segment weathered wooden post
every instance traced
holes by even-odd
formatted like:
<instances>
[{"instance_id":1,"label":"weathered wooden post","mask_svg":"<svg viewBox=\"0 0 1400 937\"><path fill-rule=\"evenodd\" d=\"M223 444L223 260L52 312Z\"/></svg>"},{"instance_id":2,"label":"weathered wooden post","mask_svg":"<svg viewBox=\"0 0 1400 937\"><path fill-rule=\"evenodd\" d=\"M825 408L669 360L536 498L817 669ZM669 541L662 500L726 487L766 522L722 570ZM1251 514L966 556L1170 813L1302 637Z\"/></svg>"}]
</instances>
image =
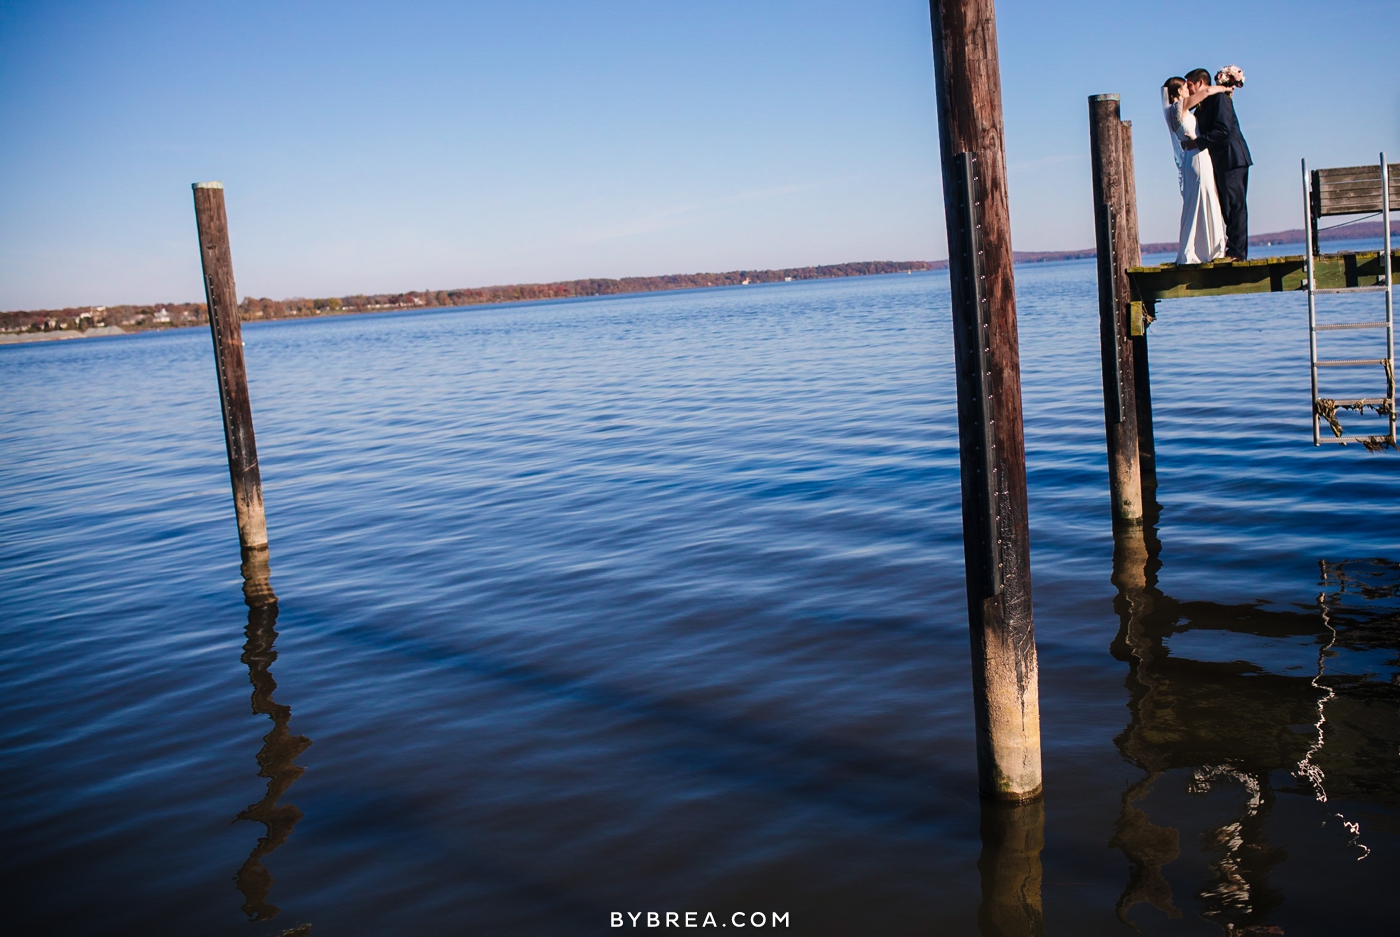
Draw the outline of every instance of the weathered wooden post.
<instances>
[{"instance_id":1,"label":"weathered wooden post","mask_svg":"<svg viewBox=\"0 0 1400 937\"><path fill-rule=\"evenodd\" d=\"M1024 802L1038 798L1042 792L1037 657L1032 614L1027 502L1017 331L994 0L931 0L943 186L949 247L958 403L964 539L980 790L985 797Z\"/></svg>"},{"instance_id":2,"label":"weathered wooden post","mask_svg":"<svg viewBox=\"0 0 1400 937\"><path fill-rule=\"evenodd\" d=\"M1149 321L1144 310L1141 314L1142 329L1133 328L1131 315L1129 329L1133 355L1134 384L1139 444L1140 469L1145 509L1157 487L1155 459L1155 440L1153 428L1146 328ZM1126 228L1122 233L1124 238L1123 249L1125 267L1142 266L1136 196L1132 130L1131 121L1121 121L1121 138Z\"/></svg>"},{"instance_id":3,"label":"weathered wooden post","mask_svg":"<svg viewBox=\"0 0 1400 937\"><path fill-rule=\"evenodd\" d=\"M1122 238L1121 251L1125 268L1141 265L1141 254L1139 238L1139 226L1136 200L1132 129L1131 121L1120 121L1120 162L1122 169L1124 212L1125 225L1119 234Z\"/></svg>"},{"instance_id":4,"label":"weathered wooden post","mask_svg":"<svg viewBox=\"0 0 1400 937\"><path fill-rule=\"evenodd\" d=\"M194 200L209 319L211 329L229 465L240 541L243 549L265 549L268 543L262 493L247 384L222 182L193 183Z\"/></svg>"},{"instance_id":5,"label":"weathered wooden post","mask_svg":"<svg viewBox=\"0 0 1400 937\"><path fill-rule=\"evenodd\" d=\"M1117 525L1141 525L1143 517L1143 500L1134 361L1130 330L1129 287L1126 273L1129 257L1135 253L1136 233L1130 239L1123 155L1123 127L1119 115L1119 96L1113 93L1089 97L1091 156L1096 231L1101 350L1109 477L1113 522Z\"/></svg>"}]
</instances>

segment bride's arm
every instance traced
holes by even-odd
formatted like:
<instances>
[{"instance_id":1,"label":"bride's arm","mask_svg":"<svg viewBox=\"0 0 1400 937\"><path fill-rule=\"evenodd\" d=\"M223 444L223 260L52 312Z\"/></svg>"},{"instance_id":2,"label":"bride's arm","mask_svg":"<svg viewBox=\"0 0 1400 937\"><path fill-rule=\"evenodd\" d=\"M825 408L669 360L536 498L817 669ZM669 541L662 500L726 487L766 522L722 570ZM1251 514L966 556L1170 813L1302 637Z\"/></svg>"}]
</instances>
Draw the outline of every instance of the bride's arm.
<instances>
[{"instance_id":1,"label":"bride's arm","mask_svg":"<svg viewBox=\"0 0 1400 937\"><path fill-rule=\"evenodd\" d=\"M1212 85L1198 92L1189 96L1185 99L1184 106L1187 109L1193 108L1210 95L1229 91L1230 89L1222 86Z\"/></svg>"},{"instance_id":2,"label":"bride's arm","mask_svg":"<svg viewBox=\"0 0 1400 937\"><path fill-rule=\"evenodd\" d=\"M1222 86L1212 85L1194 94L1190 95L1180 102L1184 109L1193 108L1207 97L1211 95L1229 91L1230 89ZM1188 137L1181 142L1184 149L1191 150L1201 148L1201 143L1197 138Z\"/></svg>"},{"instance_id":3,"label":"bride's arm","mask_svg":"<svg viewBox=\"0 0 1400 937\"><path fill-rule=\"evenodd\" d=\"M1182 116L1184 112L1180 99L1167 105L1164 109L1167 123L1170 131L1173 135L1179 138L1184 138L1184 133L1182 127Z\"/></svg>"}]
</instances>

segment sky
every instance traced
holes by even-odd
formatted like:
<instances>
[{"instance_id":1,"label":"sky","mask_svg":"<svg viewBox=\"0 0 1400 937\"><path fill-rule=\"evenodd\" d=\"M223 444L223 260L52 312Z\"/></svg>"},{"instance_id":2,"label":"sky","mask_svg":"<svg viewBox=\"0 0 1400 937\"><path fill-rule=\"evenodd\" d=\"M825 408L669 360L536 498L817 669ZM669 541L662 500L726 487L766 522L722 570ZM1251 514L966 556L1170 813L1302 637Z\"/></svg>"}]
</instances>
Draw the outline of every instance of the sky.
<instances>
[{"instance_id":1,"label":"sky","mask_svg":"<svg viewBox=\"0 0 1400 937\"><path fill-rule=\"evenodd\" d=\"M224 181L239 296L310 297L572 279L946 257L928 7L918 0L479 2L0 2L0 310L203 300L190 182ZM1373 163L1384 148L1400 162L1400 70L1391 48L1400 28L1400 2L1243 0L1225 4L1003 0L997 6L1014 248L1021 250L1079 249L1093 245L1086 97L1114 91L1134 127L1142 240L1174 240L1181 199L1158 95L1166 76L1238 63L1248 76L1235 105L1255 160L1249 183L1252 232L1301 226L1300 157L1319 167Z\"/></svg>"}]
</instances>

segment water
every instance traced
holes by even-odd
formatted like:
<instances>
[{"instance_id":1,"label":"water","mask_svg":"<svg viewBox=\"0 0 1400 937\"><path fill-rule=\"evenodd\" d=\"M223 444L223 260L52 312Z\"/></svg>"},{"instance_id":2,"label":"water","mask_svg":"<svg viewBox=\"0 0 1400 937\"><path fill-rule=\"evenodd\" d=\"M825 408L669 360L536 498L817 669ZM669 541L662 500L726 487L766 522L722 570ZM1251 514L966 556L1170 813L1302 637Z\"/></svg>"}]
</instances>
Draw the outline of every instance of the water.
<instances>
[{"instance_id":1,"label":"water","mask_svg":"<svg viewBox=\"0 0 1400 937\"><path fill-rule=\"evenodd\" d=\"M615 912L786 913L789 934L974 934L1042 919L1050 934L1219 933L1355 934L1387 925L1400 856L1400 560L1397 456L1310 445L1304 303L1296 294L1169 302L1151 331L1161 505L1148 559L1121 544L1116 576L1108 513L1092 261L1017 268L1047 793L1042 813L982 814L976 795L946 277L931 273L477 309L247 325L244 332L268 513L275 606L245 606L207 331L197 330L0 349L0 556L6 908L26 933L275 934L310 923L316 934L598 934Z\"/></svg>"}]
</instances>

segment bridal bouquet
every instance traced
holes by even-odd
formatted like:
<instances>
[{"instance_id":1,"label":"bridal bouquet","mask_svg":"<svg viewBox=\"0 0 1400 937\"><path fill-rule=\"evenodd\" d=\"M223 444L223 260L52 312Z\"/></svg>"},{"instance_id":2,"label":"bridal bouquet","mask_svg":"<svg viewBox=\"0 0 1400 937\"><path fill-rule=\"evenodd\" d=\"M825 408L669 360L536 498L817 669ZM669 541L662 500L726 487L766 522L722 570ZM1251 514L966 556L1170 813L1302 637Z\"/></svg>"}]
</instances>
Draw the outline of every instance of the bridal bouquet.
<instances>
[{"instance_id":1,"label":"bridal bouquet","mask_svg":"<svg viewBox=\"0 0 1400 937\"><path fill-rule=\"evenodd\" d=\"M1215 74L1215 84L1226 87L1242 87L1245 83L1245 76L1242 70L1236 65L1226 65Z\"/></svg>"}]
</instances>

